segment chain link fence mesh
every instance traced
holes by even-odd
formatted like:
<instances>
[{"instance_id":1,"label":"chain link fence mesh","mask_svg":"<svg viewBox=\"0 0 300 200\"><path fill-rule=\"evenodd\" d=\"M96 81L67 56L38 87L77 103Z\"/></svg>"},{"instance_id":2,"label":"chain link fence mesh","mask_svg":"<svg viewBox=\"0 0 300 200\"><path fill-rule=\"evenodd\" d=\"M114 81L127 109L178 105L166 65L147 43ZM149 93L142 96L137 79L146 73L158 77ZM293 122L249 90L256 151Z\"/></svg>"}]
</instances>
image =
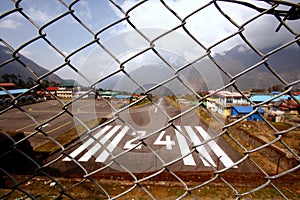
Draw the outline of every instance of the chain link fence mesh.
<instances>
[{"instance_id":1,"label":"chain link fence mesh","mask_svg":"<svg viewBox=\"0 0 300 200\"><path fill-rule=\"evenodd\" d=\"M300 4L289 1L242 1L220 0L208 2L183 15L173 8L172 1L157 1L161 10L176 22L176 26L155 33L155 37L150 37L146 30L136 25L132 13L138 12L141 7L147 8L149 1L136 1L125 9L120 2L111 0L106 2L120 13L120 17L97 30L82 17L84 1L79 0L70 2L60 0L54 3L61 4L60 15L52 17L47 23L41 24L38 18L34 18L25 1L11 1L11 9L0 14L0 21L7 21L12 15L21 18L24 25L31 27L33 35L26 37L20 32L11 35L12 38L6 38L0 33L0 44L8 49L7 56L0 66L3 70L12 63L18 63L19 67L32 73L32 87L15 95L9 89L1 88L9 100L3 100L0 115L1 129L1 199L35 199L44 198L42 190L46 190L47 198L77 199L158 199L162 198L195 199L204 197L221 198L256 198L274 198L295 199L299 198L299 113L290 117L288 125L270 122L259 110L261 106L267 105L276 99L287 95L299 109L299 100L294 92L299 86L300 78L291 81L283 74L278 72L270 61L272 57L292 46L300 49L299 33L290 22L300 20ZM135 85L143 95L136 101L128 103L107 99L93 100L94 111L84 110L89 103L84 96L94 94L98 85L112 79L115 75L126 77L130 83ZM236 120L223 119L220 115L208 108L207 104L215 95L225 90L232 90L242 96L254 110ZM209 20L201 15L208 8L213 9L213 14L223 19L225 23L233 27L231 33L210 43L204 41L190 29L189 24L196 14ZM284 88L275 95L259 102L254 101L240 85L251 72L257 73L257 68L263 68ZM203 52L177 67L159 48L159 42L180 30L186 42L193 41ZM290 36L289 40L265 52L247 36L249 30L260 32L251 24L267 16L278 21L271 38L283 30ZM192 85L184 72L203 60L207 61L220 73L225 83L210 93L199 92L200 86ZM147 72L136 75L130 71L129 63L142 55L148 56L149 52L171 71L166 78L146 87L138 76L147 76ZM225 52L227 43L236 38L257 57L257 62L247 66L242 66L237 72L233 72L225 66L214 51ZM44 83L51 76L61 71L76 75L76 79L86 83L84 92L71 99L61 99L57 94L52 94ZM123 57L106 42L102 41L102 37L117 26L127 26L145 45L132 53ZM117 66L94 79L79 66L75 60L76 56L92 46L110 58L112 65ZM35 45L48 48L57 55L53 58L49 55L40 55L57 60L58 65L47 72L36 71L32 63L25 62L23 55L27 49ZM142 109L144 105L151 106L166 119L166 123L157 122L159 126L150 128L147 134L143 134L127 120L126 112L139 118L147 118L146 114L134 114L134 109ZM170 95L159 102L154 93L174 81L178 82L193 98L194 103L187 106L178 103L180 99L171 99L177 94ZM175 140L161 134L171 130L176 133L176 142L187 141L189 148L182 150L179 156L171 157L173 151L169 151L170 158L154 148L153 141L162 142L166 149L171 148ZM208 127L214 130L215 134L203 136L201 141L190 136L188 130L200 131L199 124L189 129L189 120L185 121L181 128L176 121L192 114L199 116L203 127ZM237 21L228 10L223 9L224 4L234 7L246 7L255 13L252 17L242 23ZM87 33L89 41L77 40L68 52L57 42L57 38L70 39L76 30ZM24 98L38 90L49 92L53 100L24 106ZM227 165L225 154L204 155L207 147L216 152L222 142L230 146L238 153L231 155ZM112 151L119 143L124 145L129 139L110 138L118 128L124 133L128 132L139 133L137 137L130 136L129 148ZM91 152L93 148L100 145L106 152L108 159L100 161L103 157L83 156L85 147ZM186 168L181 166L195 154L205 167ZM144 149L144 154L149 154L152 159L135 161L127 159L140 159L140 156L126 157L127 154L134 154L138 149ZM60 22L68 19L76 29L70 29L60 32L55 30ZM159 105L171 103L176 111L179 106L179 111L171 114ZM262 118L261 122L244 122L248 117L257 114ZM204 27L199 31L215 34L222 30L215 26L213 30ZM147 162L151 162L151 166L142 167L136 170L130 165L142 165ZM129 39L121 34L116 48L122 48L122 40ZM96 116L84 118L82 112L94 112ZM17 46L13 41L15 37L19 37ZM37 107L48 103L44 110ZM110 110L104 117L103 110ZM103 145L111 139L111 144ZM258 136L266 132L263 138ZM260 74L256 74L257 82ZM259 3L265 3L260 8ZM98 2L101 6L104 1Z\"/></svg>"}]
</instances>

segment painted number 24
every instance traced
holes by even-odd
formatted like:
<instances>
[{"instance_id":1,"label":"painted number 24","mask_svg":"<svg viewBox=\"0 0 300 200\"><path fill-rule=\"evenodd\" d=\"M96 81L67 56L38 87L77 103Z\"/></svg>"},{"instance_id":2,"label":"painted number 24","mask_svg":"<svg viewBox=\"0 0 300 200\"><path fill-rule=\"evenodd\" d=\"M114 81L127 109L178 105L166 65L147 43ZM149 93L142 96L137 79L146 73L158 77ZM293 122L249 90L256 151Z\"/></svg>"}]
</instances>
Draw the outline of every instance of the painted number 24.
<instances>
[{"instance_id":1,"label":"painted number 24","mask_svg":"<svg viewBox=\"0 0 300 200\"><path fill-rule=\"evenodd\" d=\"M163 140L164 134L165 136L165 131L162 131L158 137L156 139L154 143L154 145L159 145L166 146L166 149L171 150L172 150L172 146L175 145L175 141L172 141L170 135L166 135L165 138L165 140ZM137 131L137 133L133 132L133 136L137 134L140 136L138 137L136 137L126 142L126 143L123 148L126 149L134 148L137 144L133 142L139 141L138 140L146 135L146 131ZM141 146L143 145L140 145L135 148L136 149L141 149Z\"/></svg>"}]
</instances>

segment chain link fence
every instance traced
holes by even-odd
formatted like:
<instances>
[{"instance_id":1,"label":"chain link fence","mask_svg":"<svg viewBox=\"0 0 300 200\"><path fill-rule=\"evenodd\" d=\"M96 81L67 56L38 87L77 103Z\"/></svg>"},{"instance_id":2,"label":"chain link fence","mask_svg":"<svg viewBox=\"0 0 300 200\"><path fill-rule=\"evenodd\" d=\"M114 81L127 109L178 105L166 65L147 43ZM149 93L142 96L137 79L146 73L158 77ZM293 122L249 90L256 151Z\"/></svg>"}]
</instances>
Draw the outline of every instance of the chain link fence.
<instances>
[{"instance_id":1,"label":"chain link fence","mask_svg":"<svg viewBox=\"0 0 300 200\"><path fill-rule=\"evenodd\" d=\"M0 199L138 199L259 198L299 199L299 99L297 95L299 90L299 30L300 4L292 1L242 1L220 0L199 2L185 13L185 8L176 7L176 1L97 1L100 16L98 20L102 25L92 24L86 19L91 19L86 5L92 2L80 0L70 2L61 0L50 2L58 8L43 21L44 14L32 11L33 7L44 8L43 3L24 1L0 2L9 5L1 9L0 18L1 25L0 42L5 51L1 58L2 82L7 68L14 64L24 73L31 73L29 88L17 92L2 84L0 120L1 133L0 172ZM271 88L280 85L280 91L275 94L264 95L264 99L257 100L250 95L249 89ZM242 104L252 108L249 112L225 117L228 109ZM63 74L74 81L70 84L56 86L54 74ZM34 63L43 61L54 63L47 71L39 70ZM30 29L30 34L14 27L9 35L4 26L21 25ZM235 46L239 46L235 53L242 60L253 58L250 62L236 62L231 55ZM106 7L119 14L112 18L104 18L108 13ZM282 108L283 104L286 111L278 110L276 116L271 113L272 108ZM277 60L286 65L283 71L276 67ZM285 58L298 60L290 66ZM285 122L271 121L284 116ZM245 18L239 18L246 12L251 13ZM22 83L20 75L14 79ZM23 55L35 61L30 63ZM33 46L42 51L33 51ZM155 23L149 24L153 16ZM143 24L135 16L140 16ZM85 33L81 39L79 33ZM70 24L64 27L63 22ZM157 6L153 10L152 3Z\"/></svg>"}]
</instances>

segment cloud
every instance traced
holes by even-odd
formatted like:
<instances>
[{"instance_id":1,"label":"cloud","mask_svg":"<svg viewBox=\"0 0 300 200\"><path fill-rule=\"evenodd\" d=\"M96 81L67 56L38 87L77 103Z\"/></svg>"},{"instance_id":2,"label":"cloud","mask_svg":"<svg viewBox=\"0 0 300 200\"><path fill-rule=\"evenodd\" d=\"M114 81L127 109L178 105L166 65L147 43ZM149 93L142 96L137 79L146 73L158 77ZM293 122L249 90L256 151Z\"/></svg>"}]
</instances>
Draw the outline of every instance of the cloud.
<instances>
[{"instance_id":1,"label":"cloud","mask_svg":"<svg viewBox=\"0 0 300 200\"><path fill-rule=\"evenodd\" d=\"M20 27L23 24L16 19L12 18L6 18L8 19L1 20L0 24L0 28L13 29L15 30L16 29Z\"/></svg>"},{"instance_id":2,"label":"cloud","mask_svg":"<svg viewBox=\"0 0 300 200\"><path fill-rule=\"evenodd\" d=\"M20 53L24 56L28 58L28 57L32 56L32 52L28 50L24 49L22 49Z\"/></svg>"},{"instance_id":3,"label":"cloud","mask_svg":"<svg viewBox=\"0 0 300 200\"><path fill-rule=\"evenodd\" d=\"M52 12L48 12L44 10L38 9L31 7L27 10L29 16L35 21L45 23L52 19L53 17L51 13Z\"/></svg>"},{"instance_id":4,"label":"cloud","mask_svg":"<svg viewBox=\"0 0 300 200\"><path fill-rule=\"evenodd\" d=\"M89 20L92 19L92 13L90 8L89 3L88 1L80 1L79 4L80 9L78 9L78 13L81 18L84 18ZM77 9L76 10L77 12Z\"/></svg>"},{"instance_id":5,"label":"cloud","mask_svg":"<svg viewBox=\"0 0 300 200\"><path fill-rule=\"evenodd\" d=\"M202 43L208 47L216 42L239 30L232 24L217 10L213 4L205 6L209 1L190 0L188 3L183 0L170 0L165 3L182 19L179 19L171 12L159 1L149 1L140 5L129 12L129 20L139 29L148 28L161 29L160 35L161 34L166 31L181 25L187 16L199 8L204 7L202 10L187 18L185 22L185 28ZM120 5L124 11L127 11L135 5L138 1L129 0L127 1L123 1ZM239 13L245 13L243 14L238 14L237 17L239 21L245 21L247 18L245 12L241 12L241 8L239 7L233 9L231 7L232 12ZM127 30L132 30L131 26L127 23L124 23L123 29ZM120 17L124 17L123 14L115 9L115 14ZM176 31L190 37L181 29L177 29Z\"/></svg>"},{"instance_id":6,"label":"cloud","mask_svg":"<svg viewBox=\"0 0 300 200\"><path fill-rule=\"evenodd\" d=\"M183 19L193 12L202 7L202 9L187 18L185 26L194 37L207 47L210 47L223 39L235 33L238 33L240 27L248 21L260 14L260 13L255 10L239 4L226 2L217 2L217 4L225 14L229 16L236 26L219 11L214 4L209 1L189 0L188 3L184 0L165 0L166 4L182 19ZM148 1L129 11L129 19L137 29L152 28L168 30L180 25L182 22L159 1ZM275 17L267 14L262 16L246 25L245 33L252 43L260 48L263 48L282 44L289 40L291 36L286 31L274 32L279 23ZM132 0L126 0L119 4L125 12L134 7L139 2ZM227 49L235 46L244 41L238 36L226 41ZM270 8L271 6L265 2L253 1L252 3L259 7ZM123 25L123 30L132 30L130 24L125 22ZM124 14L114 8L116 16L124 17ZM297 31L300 27L299 23L292 23ZM175 30L178 32L184 34L188 37L182 30ZM288 8L280 8L283 9L290 9ZM271 34L274 38L270 37Z\"/></svg>"}]
</instances>

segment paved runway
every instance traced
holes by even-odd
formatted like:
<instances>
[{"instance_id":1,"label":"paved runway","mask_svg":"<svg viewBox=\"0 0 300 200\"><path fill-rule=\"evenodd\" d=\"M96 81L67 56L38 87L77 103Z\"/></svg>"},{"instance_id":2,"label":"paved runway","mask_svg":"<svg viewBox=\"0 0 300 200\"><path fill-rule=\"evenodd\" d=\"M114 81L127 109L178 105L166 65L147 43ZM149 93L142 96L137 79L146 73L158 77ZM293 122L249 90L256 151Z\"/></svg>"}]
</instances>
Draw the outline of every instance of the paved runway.
<instances>
[{"instance_id":1,"label":"paved runway","mask_svg":"<svg viewBox=\"0 0 300 200\"><path fill-rule=\"evenodd\" d=\"M109 117L111 115L111 111L105 102L99 101L94 102L94 99L88 99L90 100L78 101L72 106L74 107L70 106L65 109L71 113L65 112L63 109L64 105L55 100L50 100L43 102L27 105L21 107L23 111L21 111L15 108L8 111L0 115L0 128L5 131L19 131L23 132L27 135L34 134L39 126L40 130L53 137L56 137L62 134L75 127L76 123L77 123L71 115L75 115L84 120L86 119L95 118ZM50 140L43 135L44 134L38 133L30 138L30 142L34 149L45 143ZM91 105L94 105L93 110L89 110L85 108L91 108ZM69 102L64 100L63 103L67 104Z\"/></svg>"},{"instance_id":2,"label":"paved runway","mask_svg":"<svg viewBox=\"0 0 300 200\"><path fill-rule=\"evenodd\" d=\"M166 165L168 163L179 158L183 157L182 162L183 166L206 167L214 166L216 168L230 167L234 166L234 162L231 157L238 159L237 155L233 154L231 149L225 146L221 147L219 143L213 140L202 146L202 142L212 139L211 138L208 133L200 126L174 126L177 129L169 128L154 135L154 136L144 140L142 145L140 139L148 135L147 131L140 130L136 132L131 130L128 126L114 125L116 126L107 125L87 139L69 154L70 157L65 157L63 161L69 161L73 158L80 162L94 162L109 163L113 155L116 156L127 150L131 150L129 152L119 158L118 162L128 166L128 161L132 163L131 166L136 168L131 170L138 172L147 169L153 169L158 166L154 166L155 162L150 161L155 158L154 153L163 160L162 164ZM139 164L140 160L135 163L136 159L141 159L150 163L143 163L143 168L141 169ZM191 153L193 149L194 145L198 153Z\"/></svg>"},{"instance_id":3,"label":"paved runway","mask_svg":"<svg viewBox=\"0 0 300 200\"><path fill-rule=\"evenodd\" d=\"M216 169L231 168L235 170L241 171L245 170L249 171L253 170L251 165L243 164L243 166L235 166L235 164L242 156L238 153L227 143L222 138L212 139L217 134L212 130L207 128L194 112L190 112L175 119L174 118L185 111L176 108L162 98L156 101L156 106L150 105L145 107L129 109L119 113L119 118L111 123L107 124L101 128L92 132L85 137L82 137L79 143L66 151L67 156L62 159L64 167L75 160L81 163L85 166L100 166L107 165L111 168L120 171L124 171L129 170L136 173L154 171L160 169L164 166L168 166L177 171L207 171L212 170L212 167Z\"/></svg>"},{"instance_id":4,"label":"paved runway","mask_svg":"<svg viewBox=\"0 0 300 200\"><path fill-rule=\"evenodd\" d=\"M98 167L108 166L112 170L124 171L129 170L136 173L154 171L166 166L176 171L211 171L212 167L216 169L231 168L238 171L254 171L253 166L248 163L238 166L233 164L243 157L221 138L211 140L217 134L205 125L194 112L185 113L185 109L175 107L163 98L160 98L153 104L145 106L126 109L121 112L111 108L112 105L116 105L121 103L117 101L108 103L102 100L81 100L67 107L54 100L25 106L22 107L24 112L14 109L5 113L0 116L0 127L4 130L13 130L22 131L29 135L35 132L39 126L42 131L51 136L56 137L64 133L78 125L78 121L85 123L93 119L108 118L107 122L98 129L89 131L87 135L83 135L73 144L67 147L64 153L69 156L64 157L51 167L63 171L67 171L77 166L75 160L86 166L92 166L91 170ZM30 139L31 145L35 148L50 140L43 135L39 133L32 136ZM115 113L117 118L108 123Z\"/></svg>"}]
</instances>

